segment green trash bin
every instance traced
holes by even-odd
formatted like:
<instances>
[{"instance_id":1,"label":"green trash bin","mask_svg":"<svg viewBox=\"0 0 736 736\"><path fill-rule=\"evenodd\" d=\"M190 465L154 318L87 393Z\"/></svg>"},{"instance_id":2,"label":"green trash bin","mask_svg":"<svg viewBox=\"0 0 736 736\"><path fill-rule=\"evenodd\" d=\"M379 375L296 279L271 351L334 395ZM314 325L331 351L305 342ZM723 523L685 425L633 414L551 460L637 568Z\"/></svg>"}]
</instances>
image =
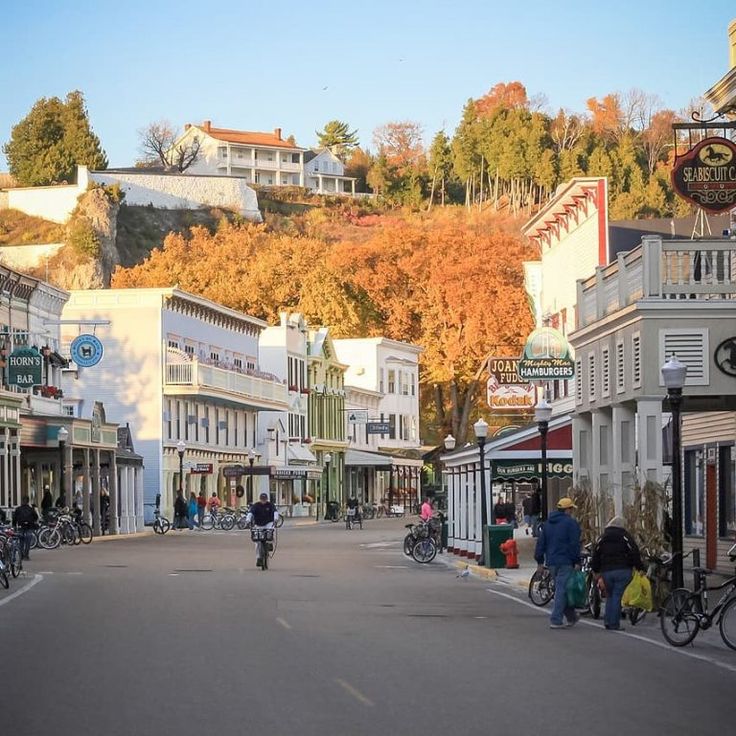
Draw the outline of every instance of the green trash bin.
<instances>
[{"instance_id":1,"label":"green trash bin","mask_svg":"<svg viewBox=\"0 0 736 736\"><path fill-rule=\"evenodd\" d=\"M500 551L499 546L508 540L513 538L513 526L509 524L498 525L487 525L487 547L489 559L486 562L486 566L492 568L504 568L506 559L504 554Z\"/></svg>"}]
</instances>

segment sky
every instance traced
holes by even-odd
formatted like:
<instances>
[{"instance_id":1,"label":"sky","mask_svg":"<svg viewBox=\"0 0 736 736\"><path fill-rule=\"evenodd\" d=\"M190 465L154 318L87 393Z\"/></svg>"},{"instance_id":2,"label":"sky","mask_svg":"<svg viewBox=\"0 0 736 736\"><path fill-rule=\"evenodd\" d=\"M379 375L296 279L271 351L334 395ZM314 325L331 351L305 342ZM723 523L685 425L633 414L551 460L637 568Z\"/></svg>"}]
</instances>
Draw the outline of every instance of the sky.
<instances>
[{"instance_id":1,"label":"sky","mask_svg":"<svg viewBox=\"0 0 736 736\"><path fill-rule=\"evenodd\" d=\"M493 0L374 0L370 2L275 0L219 0L211 5L205 0L0 0L4 59L0 69L0 142L8 142L12 126L24 117L38 98L64 95L77 88L85 94L91 122L113 166L132 165L138 156L138 131L153 120L168 119L178 127L208 119L217 127L270 131L279 126L305 147L316 144L316 131L332 118L347 121L369 148L374 128L393 119L419 121L427 141L441 128L452 134L467 98L481 96L497 82L522 81L530 95L545 94L551 112L561 107L583 112L587 98L636 87L660 96L666 106L679 110L712 86L728 69L727 25L736 15L735 0L711 0L701 3L679 0L617 0L608 4L565 0L528 0L524 3ZM0 155L0 171L7 166Z\"/></svg>"}]
</instances>

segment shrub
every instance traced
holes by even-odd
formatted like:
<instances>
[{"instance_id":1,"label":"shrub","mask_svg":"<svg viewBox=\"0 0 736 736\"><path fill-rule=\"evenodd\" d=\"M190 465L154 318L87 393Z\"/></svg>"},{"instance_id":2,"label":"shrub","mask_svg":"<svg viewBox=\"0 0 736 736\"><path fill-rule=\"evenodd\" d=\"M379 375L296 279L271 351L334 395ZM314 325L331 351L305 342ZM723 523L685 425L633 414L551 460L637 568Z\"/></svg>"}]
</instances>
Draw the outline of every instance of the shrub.
<instances>
[{"instance_id":1,"label":"shrub","mask_svg":"<svg viewBox=\"0 0 736 736\"><path fill-rule=\"evenodd\" d=\"M78 255L96 259L100 254L100 242L91 222L85 217L73 218L69 225L67 233L67 243Z\"/></svg>"}]
</instances>

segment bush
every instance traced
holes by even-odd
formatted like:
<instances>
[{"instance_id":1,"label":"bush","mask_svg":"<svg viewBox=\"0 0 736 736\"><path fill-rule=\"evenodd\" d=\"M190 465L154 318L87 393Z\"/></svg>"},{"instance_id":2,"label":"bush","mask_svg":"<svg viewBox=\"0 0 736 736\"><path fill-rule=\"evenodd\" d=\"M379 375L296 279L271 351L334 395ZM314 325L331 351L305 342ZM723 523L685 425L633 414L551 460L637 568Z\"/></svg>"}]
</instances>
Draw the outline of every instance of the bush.
<instances>
[{"instance_id":1,"label":"bush","mask_svg":"<svg viewBox=\"0 0 736 736\"><path fill-rule=\"evenodd\" d=\"M85 217L79 217L72 220L69 225L67 233L67 245L71 247L75 253L81 256L85 256L91 258L97 258L100 254L100 242L91 222Z\"/></svg>"}]
</instances>

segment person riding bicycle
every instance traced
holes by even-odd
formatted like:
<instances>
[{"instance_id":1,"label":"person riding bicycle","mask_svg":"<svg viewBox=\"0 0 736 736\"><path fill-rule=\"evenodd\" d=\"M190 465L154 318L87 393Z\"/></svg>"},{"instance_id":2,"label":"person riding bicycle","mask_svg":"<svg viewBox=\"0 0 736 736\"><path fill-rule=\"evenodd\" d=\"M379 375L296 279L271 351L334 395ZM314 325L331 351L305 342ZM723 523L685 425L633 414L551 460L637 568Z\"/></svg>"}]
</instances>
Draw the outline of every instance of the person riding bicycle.
<instances>
[{"instance_id":1,"label":"person riding bicycle","mask_svg":"<svg viewBox=\"0 0 736 736\"><path fill-rule=\"evenodd\" d=\"M260 494L258 501L251 505L246 516L246 524L251 525L259 529L274 529L274 524L279 518L279 514L275 505L271 502L267 493L264 492ZM261 557L257 556L256 565L259 569L263 564ZM261 553L261 547L258 543L256 546L257 555Z\"/></svg>"},{"instance_id":2,"label":"person riding bicycle","mask_svg":"<svg viewBox=\"0 0 736 736\"><path fill-rule=\"evenodd\" d=\"M351 515L354 521L358 521L361 515L360 504L356 497L353 496L348 500L346 504L350 517ZM353 509L352 513L349 512Z\"/></svg>"}]
</instances>

